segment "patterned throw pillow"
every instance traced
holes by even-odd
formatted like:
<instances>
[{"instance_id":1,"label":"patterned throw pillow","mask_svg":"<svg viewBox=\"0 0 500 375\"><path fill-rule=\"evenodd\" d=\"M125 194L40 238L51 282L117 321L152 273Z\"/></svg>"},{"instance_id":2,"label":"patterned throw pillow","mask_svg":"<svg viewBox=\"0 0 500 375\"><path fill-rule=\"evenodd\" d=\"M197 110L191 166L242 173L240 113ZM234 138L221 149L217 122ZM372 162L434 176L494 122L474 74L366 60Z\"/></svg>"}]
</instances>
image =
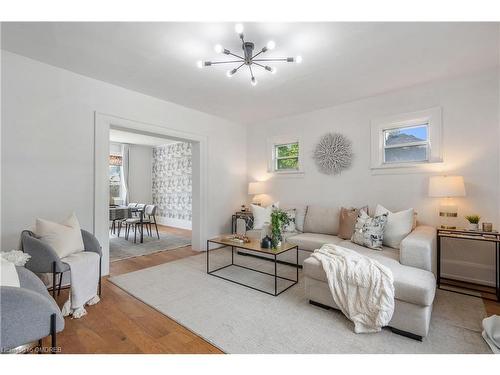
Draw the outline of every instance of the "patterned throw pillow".
<instances>
[{"instance_id":1,"label":"patterned throw pillow","mask_svg":"<svg viewBox=\"0 0 500 375\"><path fill-rule=\"evenodd\" d=\"M290 221L289 224L285 225L284 230L286 232L296 232L296 209L284 209Z\"/></svg>"},{"instance_id":2,"label":"patterned throw pillow","mask_svg":"<svg viewBox=\"0 0 500 375\"><path fill-rule=\"evenodd\" d=\"M354 232L352 236L351 241L362 246L377 250L381 250L382 248L384 228L387 222L387 213L372 218L362 209L356 222Z\"/></svg>"}]
</instances>

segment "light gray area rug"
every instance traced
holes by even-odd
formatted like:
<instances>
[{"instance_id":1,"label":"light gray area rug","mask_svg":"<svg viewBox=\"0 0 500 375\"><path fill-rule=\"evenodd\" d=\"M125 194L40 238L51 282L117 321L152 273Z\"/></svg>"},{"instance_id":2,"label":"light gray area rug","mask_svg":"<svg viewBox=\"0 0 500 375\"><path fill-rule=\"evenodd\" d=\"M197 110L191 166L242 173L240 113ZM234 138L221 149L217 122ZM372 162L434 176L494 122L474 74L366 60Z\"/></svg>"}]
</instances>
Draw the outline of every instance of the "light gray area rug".
<instances>
[{"instance_id":1,"label":"light gray area rug","mask_svg":"<svg viewBox=\"0 0 500 375\"><path fill-rule=\"evenodd\" d=\"M429 335L421 342L397 335L385 328L380 333L364 334L354 334L352 324L340 311L328 310L310 305L305 297L302 275L298 276L300 282L277 297L271 296L206 274L206 253L111 278L112 282L140 300L171 318L227 353L491 353L481 336L481 321L486 315L481 299L439 290L436 297ZM274 278L237 267L231 267L217 272L226 277L236 277L255 286L270 290L274 288ZM273 263L252 258L236 255L235 263L260 267L261 270L272 271ZM230 261L230 250L217 250L211 260L211 270ZM295 270L282 264L278 267L279 273L291 278L295 277ZM283 288L287 282L281 282L278 287Z\"/></svg>"},{"instance_id":2,"label":"light gray area rug","mask_svg":"<svg viewBox=\"0 0 500 375\"><path fill-rule=\"evenodd\" d=\"M151 237L145 234L143 243L139 243L139 234L138 232L137 243L134 243L133 238L133 233L132 231L128 241L123 236L119 237L114 236L110 238L110 260L111 262L154 253L166 250L171 250L182 247L189 246L191 243L190 239L183 237L170 234L160 233L160 240L156 237Z\"/></svg>"}]
</instances>

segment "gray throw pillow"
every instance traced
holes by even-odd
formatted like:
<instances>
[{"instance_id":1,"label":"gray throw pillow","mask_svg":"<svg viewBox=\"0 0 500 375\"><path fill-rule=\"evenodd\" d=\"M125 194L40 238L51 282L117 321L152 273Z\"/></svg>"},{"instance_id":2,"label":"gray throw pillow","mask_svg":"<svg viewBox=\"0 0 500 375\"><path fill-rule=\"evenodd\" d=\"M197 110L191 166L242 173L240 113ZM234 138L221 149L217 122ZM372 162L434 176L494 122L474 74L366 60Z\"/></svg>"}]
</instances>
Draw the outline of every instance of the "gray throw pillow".
<instances>
[{"instance_id":1,"label":"gray throw pillow","mask_svg":"<svg viewBox=\"0 0 500 375\"><path fill-rule=\"evenodd\" d=\"M377 250L382 250L384 228L387 222L387 213L372 218L362 209L355 224L354 232L351 239L352 242L365 247Z\"/></svg>"}]
</instances>

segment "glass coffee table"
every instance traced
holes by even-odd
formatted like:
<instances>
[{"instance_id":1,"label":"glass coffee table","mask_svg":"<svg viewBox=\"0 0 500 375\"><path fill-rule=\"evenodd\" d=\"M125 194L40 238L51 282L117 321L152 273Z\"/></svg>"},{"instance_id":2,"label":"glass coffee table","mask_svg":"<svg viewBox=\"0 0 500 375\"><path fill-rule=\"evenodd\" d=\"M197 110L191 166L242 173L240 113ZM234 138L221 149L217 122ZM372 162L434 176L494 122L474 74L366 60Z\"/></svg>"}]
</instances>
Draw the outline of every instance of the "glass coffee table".
<instances>
[{"instance_id":1,"label":"glass coffee table","mask_svg":"<svg viewBox=\"0 0 500 375\"><path fill-rule=\"evenodd\" d=\"M250 243L237 242L230 239L231 234L217 237L207 240L207 274L265 293L276 297L298 283L299 271L298 246L286 242L276 249L265 249L260 246L260 241L252 239ZM232 279L214 273L230 267L237 267L274 277L274 293L257 287L246 284L244 282ZM235 263L234 254L236 249L247 250L271 256L269 260L274 262L274 273L267 272ZM279 276L277 268L278 261L277 256L292 250L296 250L296 263L291 265L296 268L296 276L295 280L283 276ZM220 246L215 249L210 249L211 244L221 245L231 249L231 263L217 268L210 271L210 253L215 250L221 250ZM278 279L291 282L291 284L278 291Z\"/></svg>"}]
</instances>

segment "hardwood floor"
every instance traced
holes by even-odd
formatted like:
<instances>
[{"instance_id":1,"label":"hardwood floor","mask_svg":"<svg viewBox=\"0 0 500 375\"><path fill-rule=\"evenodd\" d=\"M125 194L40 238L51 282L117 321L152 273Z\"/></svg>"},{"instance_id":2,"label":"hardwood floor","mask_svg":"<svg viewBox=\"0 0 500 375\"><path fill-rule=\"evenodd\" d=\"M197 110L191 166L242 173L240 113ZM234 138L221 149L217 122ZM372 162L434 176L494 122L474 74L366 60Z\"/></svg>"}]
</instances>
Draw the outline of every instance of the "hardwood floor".
<instances>
[{"instance_id":1,"label":"hardwood floor","mask_svg":"<svg viewBox=\"0 0 500 375\"><path fill-rule=\"evenodd\" d=\"M59 334L57 345L62 348L62 353L131 353L170 353L174 354L191 353L222 353L220 350L179 324L128 294L110 282L104 277L102 281L102 301L96 305L86 307L88 315L81 319L75 319L65 318L65 330ZM111 263L110 274L115 275L134 271L198 254L189 247L181 248L114 262ZM159 226L159 231L190 237L191 231L174 228ZM60 296L55 299L61 307L68 297L68 290L62 290ZM49 345L49 339L45 338L43 345Z\"/></svg>"},{"instance_id":2,"label":"hardwood floor","mask_svg":"<svg viewBox=\"0 0 500 375\"><path fill-rule=\"evenodd\" d=\"M209 354L222 352L211 344L169 318L131 296L110 282L104 277L102 281L102 287L103 299L96 305L87 307L88 315L81 319L65 319L66 326L63 332L58 335L58 344L62 349L62 353L162 353L190 353ZM186 247L118 261L111 263L110 274L117 275L134 271L199 254L189 246ZM500 303L483 299L487 315L500 314ZM161 232L191 237L191 231L174 228L159 226ZM61 307L68 295L68 290L63 290L57 300ZM49 345L49 339L44 339L44 345Z\"/></svg>"}]
</instances>

